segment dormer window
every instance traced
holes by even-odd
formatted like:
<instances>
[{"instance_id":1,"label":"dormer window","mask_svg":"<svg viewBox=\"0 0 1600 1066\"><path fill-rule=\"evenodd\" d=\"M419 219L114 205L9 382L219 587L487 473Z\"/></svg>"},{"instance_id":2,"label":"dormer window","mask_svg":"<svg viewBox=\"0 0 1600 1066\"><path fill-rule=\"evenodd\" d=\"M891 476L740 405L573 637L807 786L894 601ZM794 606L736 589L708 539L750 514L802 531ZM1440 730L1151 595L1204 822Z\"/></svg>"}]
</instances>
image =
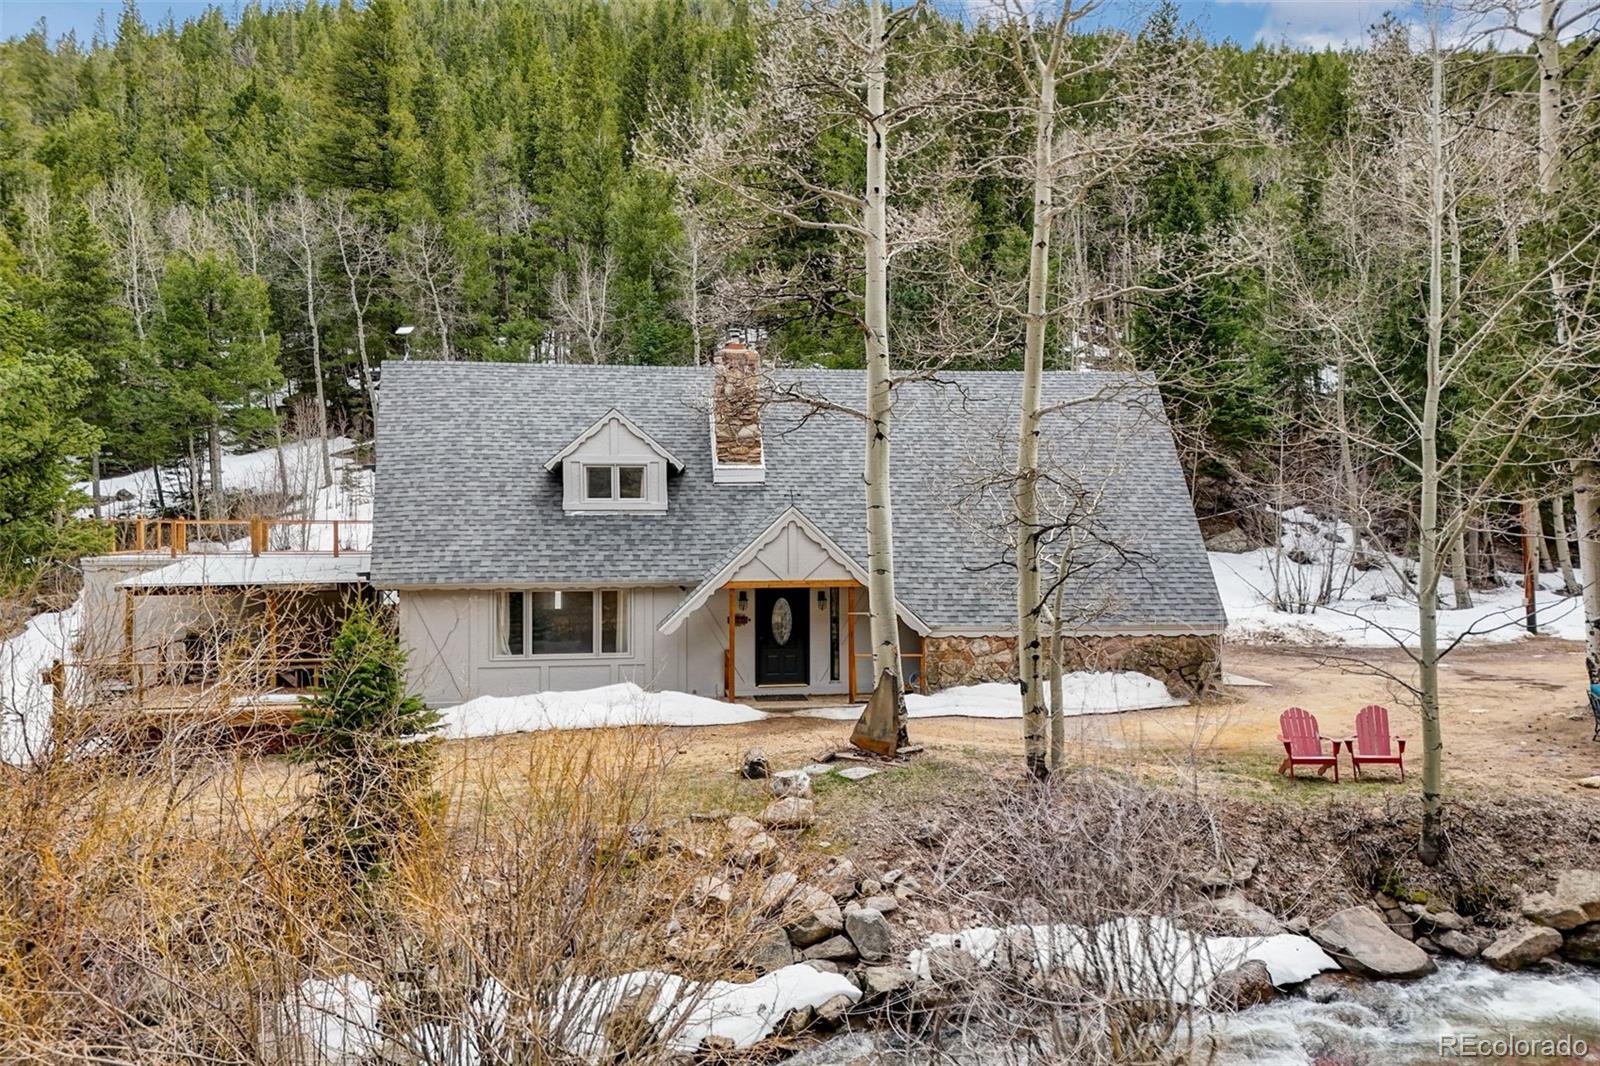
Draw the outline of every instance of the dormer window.
<instances>
[{"instance_id":1,"label":"dormer window","mask_svg":"<svg viewBox=\"0 0 1600 1066\"><path fill-rule=\"evenodd\" d=\"M585 501L608 501L612 500L635 501L644 499L647 467L643 465L586 465L584 469L585 475Z\"/></svg>"},{"instance_id":2,"label":"dormer window","mask_svg":"<svg viewBox=\"0 0 1600 1066\"><path fill-rule=\"evenodd\" d=\"M569 513L613 513L664 512L668 507L668 473L684 469L682 463L644 430L616 409L610 410L547 462L546 469L561 474L563 481L563 509Z\"/></svg>"}]
</instances>

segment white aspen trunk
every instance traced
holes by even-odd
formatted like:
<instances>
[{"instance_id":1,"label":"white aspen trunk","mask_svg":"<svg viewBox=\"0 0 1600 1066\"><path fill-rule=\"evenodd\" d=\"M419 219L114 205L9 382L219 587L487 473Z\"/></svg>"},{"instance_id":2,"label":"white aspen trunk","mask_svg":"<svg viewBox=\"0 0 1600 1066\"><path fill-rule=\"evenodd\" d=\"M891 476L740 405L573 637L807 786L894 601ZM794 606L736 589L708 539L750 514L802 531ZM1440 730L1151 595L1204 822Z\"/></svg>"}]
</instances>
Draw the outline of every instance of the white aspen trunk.
<instances>
[{"instance_id":1,"label":"white aspen trunk","mask_svg":"<svg viewBox=\"0 0 1600 1066\"><path fill-rule=\"evenodd\" d=\"M1552 515L1556 557L1563 583L1564 592L1570 596L1578 595L1580 588L1574 570L1570 542L1570 537L1565 515L1566 509L1566 494L1557 494L1552 500Z\"/></svg>"},{"instance_id":2,"label":"white aspen trunk","mask_svg":"<svg viewBox=\"0 0 1600 1066\"><path fill-rule=\"evenodd\" d=\"M1037 492L1041 397L1053 203L1052 147L1054 138L1055 76L1052 63L1039 63L1036 77L1033 211L1017 463L1015 485L1019 689L1023 705L1023 732L1026 765L1037 779L1049 774L1045 694L1040 683L1043 651L1040 638L1040 615L1044 607L1040 592L1040 527Z\"/></svg>"},{"instance_id":3,"label":"white aspen trunk","mask_svg":"<svg viewBox=\"0 0 1600 1066\"><path fill-rule=\"evenodd\" d=\"M699 367L702 363L703 343L699 289L700 283L700 247L698 233L690 242L689 281L687 296L688 302L688 316L692 340L694 366Z\"/></svg>"},{"instance_id":4,"label":"white aspen trunk","mask_svg":"<svg viewBox=\"0 0 1600 1066\"><path fill-rule=\"evenodd\" d=\"M875 687L889 686L903 694L903 684L893 568L893 531L890 487L892 394L887 297L887 137L889 121L886 111L887 69L887 20L881 0L870 0L869 52L866 65L866 187L863 213L865 273L864 294L867 440L864 477L867 509L869 616ZM896 701L896 733L905 736L904 695Z\"/></svg>"},{"instance_id":5,"label":"white aspen trunk","mask_svg":"<svg viewBox=\"0 0 1600 1066\"><path fill-rule=\"evenodd\" d=\"M1600 583L1596 577L1600 572L1600 463L1586 460L1574 463L1574 501L1582 583L1587 678L1590 685L1600 684Z\"/></svg>"},{"instance_id":6,"label":"white aspen trunk","mask_svg":"<svg viewBox=\"0 0 1600 1066\"><path fill-rule=\"evenodd\" d=\"M102 518L101 491L101 450L96 446L91 456L91 490L93 498L93 517L98 520Z\"/></svg>"},{"instance_id":7,"label":"white aspen trunk","mask_svg":"<svg viewBox=\"0 0 1600 1066\"><path fill-rule=\"evenodd\" d=\"M1346 407L1347 369L1342 360L1338 367L1338 379L1335 389L1335 411L1338 434L1341 473L1345 491L1345 517L1351 531L1353 564L1361 564L1364 560L1363 520L1359 514L1359 493Z\"/></svg>"},{"instance_id":8,"label":"white aspen trunk","mask_svg":"<svg viewBox=\"0 0 1600 1066\"><path fill-rule=\"evenodd\" d=\"M1531 500L1528 505L1533 531L1539 570L1543 572L1553 572L1555 568L1548 539L1545 534L1541 504L1536 500Z\"/></svg>"},{"instance_id":9,"label":"white aspen trunk","mask_svg":"<svg viewBox=\"0 0 1600 1066\"><path fill-rule=\"evenodd\" d=\"M297 206L296 216L299 233L302 272L305 286L305 307L311 343L321 461L323 487L331 485L333 480L328 435L328 425L320 345L320 334L316 304L315 285L316 258L309 228L310 205L300 192L300 202Z\"/></svg>"},{"instance_id":10,"label":"white aspen trunk","mask_svg":"<svg viewBox=\"0 0 1600 1066\"><path fill-rule=\"evenodd\" d=\"M1539 179L1542 212L1549 212L1559 197L1564 161L1561 122L1563 61L1556 23L1562 0L1540 0L1540 32L1535 42L1535 58L1538 77L1539 127L1538 151ZM1579 549L1579 573L1585 617L1586 671L1590 685L1600 683L1600 540L1600 470L1600 466L1587 459L1574 463L1574 503ZM1567 299L1563 276L1555 263L1549 265L1557 344L1566 344L1569 334Z\"/></svg>"},{"instance_id":11,"label":"white aspen trunk","mask_svg":"<svg viewBox=\"0 0 1600 1066\"><path fill-rule=\"evenodd\" d=\"M188 457L190 488L190 505L196 519L202 518L202 509L201 476L198 457L192 432L188 438Z\"/></svg>"},{"instance_id":12,"label":"white aspen trunk","mask_svg":"<svg viewBox=\"0 0 1600 1066\"><path fill-rule=\"evenodd\" d=\"M359 297L356 277L347 267L346 272L351 306L356 328L358 357L362 378L363 388L367 395L370 415L373 421L373 436L376 436L377 401L367 344L365 313L365 306Z\"/></svg>"},{"instance_id":13,"label":"white aspen trunk","mask_svg":"<svg viewBox=\"0 0 1600 1066\"><path fill-rule=\"evenodd\" d=\"M1418 660L1423 750L1423 821L1419 857L1430 866L1443 856L1443 750L1438 687L1438 672L1439 498L1438 428L1441 391L1441 352L1443 328L1443 245L1445 164L1443 154L1443 56L1438 46L1436 22L1431 28L1431 86L1429 115L1430 209L1428 215L1429 257L1429 292L1427 318L1427 357L1424 404L1419 429L1420 444L1419 573L1418 604L1419 655Z\"/></svg>"},{"instance_id":14,"label":"white aspen trunk","mask_svg":"<svg viewBox=\"0 0 1600 1066\"><path fill-rule=\"evenodd\" d=\"M1451 574L1454 609L1459 610L1470 609L1473 605L1466 560L1464 521L1463 528L1457 530L1453 538L1450 557Z\"/></svg>"}]
</instances>

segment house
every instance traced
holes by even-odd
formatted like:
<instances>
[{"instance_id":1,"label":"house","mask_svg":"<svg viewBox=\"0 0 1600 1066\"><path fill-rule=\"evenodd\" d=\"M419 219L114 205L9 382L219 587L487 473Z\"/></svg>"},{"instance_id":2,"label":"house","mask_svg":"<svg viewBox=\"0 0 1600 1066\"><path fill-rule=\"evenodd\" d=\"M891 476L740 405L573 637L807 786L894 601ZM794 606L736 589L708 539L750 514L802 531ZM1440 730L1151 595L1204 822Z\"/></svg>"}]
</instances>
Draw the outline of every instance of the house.
<instances>
[{"instance_id":1,"label":"house","mask_svg":"<svg viewBox=\"0 0 1600 1066\"><path fill-rule=\"evenodd\" d=\"M370 580L395 596L415 689L436 706L479 697L589 688L623 681L733 700L774 695L857 695L870 688L863 481L864 423L847 410L865 396L862 372L806 369L760 372L754 350L731 343L708 368L422 362L388 363L383 372ZM1216 683L1225 619L1169 432L1153 388L1131 375L1074 372L1046 374L1045 458L1052 513L1072 513L1075 548L1063 597L1070 668L1143 670L1187 696ZM907 684L927 689L1016 676L1014 573L1006 540L1006 474L1013 457L1020 374L964 371L900 386L894 411L892 481L896 592Z\"/></svg>"}]
</instances>

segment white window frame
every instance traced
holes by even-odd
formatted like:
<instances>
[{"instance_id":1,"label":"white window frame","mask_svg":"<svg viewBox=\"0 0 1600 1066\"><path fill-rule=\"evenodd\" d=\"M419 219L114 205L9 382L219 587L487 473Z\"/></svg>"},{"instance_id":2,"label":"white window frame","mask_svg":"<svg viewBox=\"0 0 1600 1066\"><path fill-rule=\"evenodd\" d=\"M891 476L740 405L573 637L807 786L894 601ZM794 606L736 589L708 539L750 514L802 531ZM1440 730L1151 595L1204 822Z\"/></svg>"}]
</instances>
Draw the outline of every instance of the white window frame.
<instances>
[{"instance_id":1,"label":"white window frame","mask_svg":"<svg viewBox=\"0 0 1600 1066\"><path fill-rule=\"evenodd\" d=\"M497 590L490 604L493 630L491 660L509 662L561 659L617 659L630 657L632 641L632 617L631 590L624 588L586 588L518 588ZM568 652L536 653L532 651L532 624L533 596L541 592L550 593L558 591L564 593L590 594L592 598L591 652ZM520 653L499 650L505 642L501 629L504 598L519 592L523 595L523 638L525 650ZM615 651L601 651L603 640L603 597L606 592L618 595L620 622L618 629L619 649Z\"/></svg>"},{"instance_id":2,"label":"white window frame","mask_svg":"<svg viewBox=\"0 0 1600 1066\"><path fill-rule=\"evenodd\" d=\"M582 463L582 499L585 504L621 505L626 507L639 506L649 499L649 488L650 464L646 462L616 462L612 463ZM591 496L589 480L590 472L597 469L609 470L610 496ZM625 497L621 495L621 471L625 468L639 470L639 496Z\"/></svg>"}]
</instances>

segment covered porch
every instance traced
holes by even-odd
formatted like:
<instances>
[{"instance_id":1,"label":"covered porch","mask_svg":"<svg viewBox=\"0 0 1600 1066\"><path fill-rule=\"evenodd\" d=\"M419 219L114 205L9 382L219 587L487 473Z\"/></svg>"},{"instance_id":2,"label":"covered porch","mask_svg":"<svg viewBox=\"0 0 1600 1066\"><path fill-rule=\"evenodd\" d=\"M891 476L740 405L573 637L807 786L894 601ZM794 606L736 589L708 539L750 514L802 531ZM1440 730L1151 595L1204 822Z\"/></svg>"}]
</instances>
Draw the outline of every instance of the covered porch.
<instances>
[{"instance_id":1,"label":"covered porch","mask_svg":"<svg viewBox=\"0 0 1600 1066\"><path fill-rule=\"evenodd\" d=\"M867 575L863 568L798 508L789 507L723 566L695 587L658 626L659 633L670 635L694 618L692 641L704 649L715 623L720 654L720 695L727 700L792 700L815 696L836 696L855 703L873 688ZM896 604L902 652L902 675L908 688L926 688L922 639L929 628L902 604Z\"/></svg>"},{"instance_id":2,"label":"covered porch","mask_svg":"<svg viewBox=\"0 0 1600 1066\"><path fill-rule=\"evenodd\" d=\"M375 595L365 581L367 553L295 555L191 554L117 578L118 570L108 569L92 590L98 608L72 667L98 701L128 708L172 713L219 704L268 703L297 708L297 695L316 688L329 648L354 600Z\"/></svg>"}]
</instances>

